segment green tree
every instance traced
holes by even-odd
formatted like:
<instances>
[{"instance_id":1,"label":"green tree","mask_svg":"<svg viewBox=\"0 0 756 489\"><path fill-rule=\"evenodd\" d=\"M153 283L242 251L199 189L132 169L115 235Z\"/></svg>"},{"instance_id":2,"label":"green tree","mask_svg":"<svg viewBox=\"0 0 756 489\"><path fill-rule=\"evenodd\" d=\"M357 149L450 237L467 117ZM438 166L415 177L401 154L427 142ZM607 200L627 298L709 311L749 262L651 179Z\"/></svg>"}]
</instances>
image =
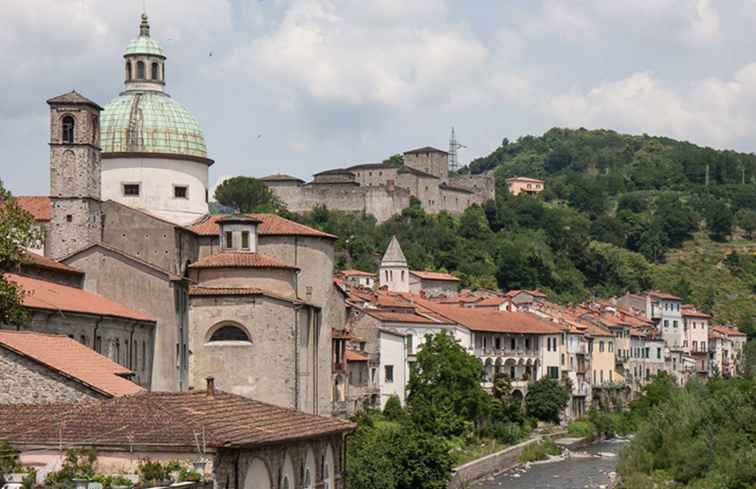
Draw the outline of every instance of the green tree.
<instances>
[{"instance_id":1,"label":"green tree","mask_svg":"<svg viewBox=\"0 0 756 489\"><path fill-rule=\"evenodd\" d=\"M738 225L744 232L746 239L753 239L753 233L756 229L756 211L748 209L740 209L736 214L736 220Z\"/></svg>"},{"instance_id":2,"label":"green tree","mask_svg":"<svg viewBox=\"0 0 756 489\"><path fill-rule=\"evenodd\" d=\"M726 203L719 199L714 199L709 201L704 210L704 214L711 238L717 241L725 241L731 233L734 222L734 218L731 211Z\"/></svg>"},{"instance_id":3,"label":"green tree","mask_svg":"<svg viewBox=\"0 0 756 489\"><path fill-rule=\"evenodd\" d=\"M35 229L33 217L19 206L15 199L3 186L0 180L0 272L15 271L25 260L25 248L31 246L39 244L39 232ZM22 306L22 290L15 284L0 274L0 324L7 324L20 325L28 320L28 314Z\"/></svg>"},{"instance_id":4,"label":"green tree","mask_svg":"<svg viewBox=\"0 0 756 489\"><path fill-rule=\"evenodd\" d=\"M398 421L404 415L400 400L397 395L391 395L384 406L383 414L386 419L390 421Z\"/></svg>"},{"instance_id":5,"label":"green tree","mask_svg":"<svg viewBox=\"0 0 756 489\"><path fill-rule=\"evenodd\" d=\"M540 420L556 423L560 422L560 415L562 411L566 406L569 399L569 395L565 387L555 380L547 378L543 378L529 385L526 397L526 407L528 415Z\"/></svg>"},{"instance_id":6,"label":"green tree","mask_svg":"<svg viewBox=\"0 0 756 489\"><path fill-rule=\"evenodd\" d=\"M418 352L415 373L411 376L408 386L407 408L416 425L424 431L448 438L462 434L471 426L479 423L487 413L490 397L480 386L485 374L479 360L469 353L448 332L442 332L433 336L428 336Z\"/></svg>"},{"instance_id":7,"label":"green tree","mask_svg":"<svg viewBox=\"0 0 756 489\"><path fill-rule=\"evenodd\" d=\"M224 180L221 184L217 186L214 195L215 199L224 206L234 209L235 212L243 213L260 212L275 212L284 208L283 204L263 182L251 177L239 176Z\"/></svg>"}]
</instances>

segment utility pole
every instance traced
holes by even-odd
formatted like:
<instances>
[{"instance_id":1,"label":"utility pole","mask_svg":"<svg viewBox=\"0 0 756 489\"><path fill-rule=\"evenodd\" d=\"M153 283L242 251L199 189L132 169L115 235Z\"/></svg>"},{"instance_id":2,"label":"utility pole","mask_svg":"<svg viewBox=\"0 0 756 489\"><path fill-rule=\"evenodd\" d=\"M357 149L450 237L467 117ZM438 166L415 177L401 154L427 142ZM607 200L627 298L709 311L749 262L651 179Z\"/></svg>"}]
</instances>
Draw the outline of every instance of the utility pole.
<instances>
[{"instance_id":1,"label":"utility pole","mask_svg":"<svg viewBox=\"0 0 756 489\"><path fill-rule=\"evenodd\" d=\"M706 167L705 182L705 186L708 187L709 185L710 166L710 165L707 161Z\"/></svg>"},{"instance_id":2,"label":"utility pole","mask_svg":"<svg viewBox=\"0 0 756 489\"><path fill-rule=\"evenodd\" d=\"M450 171L455 172L459 169L459 164L458 157L457 153L458 149L467 148L456 140L455 131L454 127L451 127L451 133L449 143L449 167Z\"/></svg>"}]
</instances>

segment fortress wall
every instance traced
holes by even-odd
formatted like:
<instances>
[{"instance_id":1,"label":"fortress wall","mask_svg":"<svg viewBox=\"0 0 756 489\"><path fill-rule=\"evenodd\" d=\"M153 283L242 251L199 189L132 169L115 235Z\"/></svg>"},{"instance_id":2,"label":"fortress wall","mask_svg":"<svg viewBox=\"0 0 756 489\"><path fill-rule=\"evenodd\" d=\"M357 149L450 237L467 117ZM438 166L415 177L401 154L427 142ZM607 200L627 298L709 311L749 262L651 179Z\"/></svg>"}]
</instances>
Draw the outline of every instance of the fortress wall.
<instances>
[{"instance_id":1,"label":"fortress wall","mask_svg":"<svg viewBox=\"0 0 756 489\"><path fill-rule=\"evenodd\" d=\"M440 178L445 182L448 178L448 155L444 153L432 152L428 153L405 153L403 156L405 166L412 168L431 174Z\"/></svg>"},{"instance_id":2,"label":"fortress wall","mask_svg":"<svg viewBox=\"0 0 756 489\"><path fill-rule=\"evenodd\" d=\"M460 175L456 176L450 177L449 183L452 185L463 187L473 191L485 200L492 199L495 197L495 177L488 175Z\"/></svg>"},{"instance_id":3,"label":"fortress wall","mask_svg":"<svg viewBox=\"0 0 756 489\"><path fill-rule=\"evenodd\" d=\"M389 180L396 182L398 169L396 168L379 168L377 169L353 170L356 176L356 181L362 186L375 186L386 185Z\"/></svg>"}]
</instances>

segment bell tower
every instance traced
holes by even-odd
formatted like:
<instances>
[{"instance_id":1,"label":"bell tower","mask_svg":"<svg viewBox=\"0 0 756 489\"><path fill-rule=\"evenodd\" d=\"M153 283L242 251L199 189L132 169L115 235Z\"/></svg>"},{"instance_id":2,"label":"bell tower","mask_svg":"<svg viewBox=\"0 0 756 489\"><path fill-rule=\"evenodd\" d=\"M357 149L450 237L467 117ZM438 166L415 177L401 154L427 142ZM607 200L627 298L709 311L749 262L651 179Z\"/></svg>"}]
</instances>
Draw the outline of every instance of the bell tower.
<instances>
[{"instance_id":1,"label":"bell tower","mask_svg":"<svg viewBox=\"0 0 756 489\"><path fill-rule=\"evenodd\" d=\"M100 204L101 186L101 160L99 144L100 106L76 92L72 91L47 101L50 108L50 195L52 206L51 218L45 253L56 260L100 239L102 217Z\"/></svg>"}]
</instances>

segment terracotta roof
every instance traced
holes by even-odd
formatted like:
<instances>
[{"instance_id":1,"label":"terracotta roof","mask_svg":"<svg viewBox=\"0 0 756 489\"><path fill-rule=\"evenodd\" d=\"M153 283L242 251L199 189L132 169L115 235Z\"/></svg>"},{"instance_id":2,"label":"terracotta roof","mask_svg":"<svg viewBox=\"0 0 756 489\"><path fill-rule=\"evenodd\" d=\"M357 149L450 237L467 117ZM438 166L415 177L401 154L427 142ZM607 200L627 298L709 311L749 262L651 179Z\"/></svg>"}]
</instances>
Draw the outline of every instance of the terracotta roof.
<instances>
[{"instance_id":1,"label":"terracotta roof","mask_svg":"<svg viewBox=\"0 0 756 489\"><path fill-rule=\"evenodd\" d=\"M318 230L286 219L274 214L249 214L250 217L260 220L261 224L257 227L258 234L263 236L268 235L272 236L281 235L303 236L336 239L336 236ZM198 234L206 236L217 236L219 233L218 219L222 218L222 215L212 215L207 217L188 228Z\"/></svg>"},{"instance_id":2,"label":"terracotta roof","mask_svg":"<svg viewBox=\"0 0 756 489\"><path fill-rule=\"evenodd\" d=\"M396 312L377 310L364 310L365 313L379 320L386 322L417 323L415 324L439 324L439 321L430 318L413 312Z\"/></svg>"},{"instance_id":3,"label":"terracotta roof","mask_svg":"<svg viewBox=\"0 0 756 489\"><path fill-rule=\"evenodd\" d=\"M344 433L354 430L354 424L334 417L321 417L275 406L228 393L217 391L210 397L205 390L179 393L149 392L106 400L46 405L29 405L11 409L0 409L0 438L14 445L24 444L45 445L73 445L97 447L145 447L183 451L195 451L197 434L203 434L208 448L212 449L256 446Z\"/></svg>"},{"instance_id":4,"label":"terracotta roof","mask_svg":"<svg viewBox=\"0 0 756 489\"><path fill-rule=\"evenodd\" d=\"M106 357L66 336L23 331L10 331L0 330L0 346L13 351L48 367L67 377L82 383L94 390L108 396L120 396L138 393L144 389L124 377L133 373L128 369L115 363Z\"/></svg>"},{"instance_id":5,"label":"terracotta roof","mask_svg":"<svg viewBox=\"0 0 756 489\"><path fill-rule=\"evenodd\" d=\"M531 313L501 311L497 309L453 306L434 303L429 301L424 301L423 306L474 331L514 333L549 334L560 333L563 329L556 324L542 319Z\"/></svg>"},{"instance_id":6,"label":"terracotta roof","mask_svg":"<svg viewBox=\"0 0 756 489\"><path fill-rule=\"evenodd\" d=\"M51 219L52 203L48 196L16 196L15 199L18 205L32 215L36 221L48 221Z\"/></svg>"},{"instance_id":7,"label":"terracotta roof","mask_svg":"<svg viewBox=\"0 0 756 489\"><path fill-rule=\"evenodd\" d=\"M683 300L678 296L666 292L654 290L647 293L651 297L667 300L674 300L678 301Z\"/></svg>"},{"instance_id":8,"label":"terracotta roof","mask_svg":"<svg viewBox=\"0 0 756 489\"><path fill-rule=\"evenodd\" d=\"M93 293L76 288L12 273L5 273L4 278L20 286L23 290L23 305L30 308L117 317L135 320L155 322L153 318Z\"/></svg>"},{"instance_id":9,"label":"terracotta roof","mask_svg":"<svg viewBox=\"0 0 756 489\"><path fill-rule=\"evenodd\" d=\"M539 183L544 183L544 180L528 177L524 177L514 176L516 177L511 177L506 179L507 182L514 181L532 182Z\"/></svg>"},{"instance_id":10,"label":"terracotta roof","mask_svg":"<svg viewBox=\"0 0 756 489\"><path fill-rule=\"evenodd\" d=\"M195 286L189 288L188 295L197 297L202 296L208 297L219 296L264 296L279 300L296 304L306 304L305 302L293 297L289 297L262 289L250 287L203 287Z\"/></svg>"},{"instance_id":11,"label":"terracotta roof","mask_svg":"<svg viewBox=\"0 0 756 489\"><path fill-rule=\"evenodd\" d=\"M433 147L427 146L423 147L410 150L404 152L404 154L414 154L433 153L437 153L448 154L447 152Z\"/></svg>"},{"instance_id":12,"label":"terracotta roof","mask_svg":"<svg viewBox=\"0 0 756 489\"><path fill-rule=\"evenodd\" d=\"M45 269L75 275L84 275L84 272L81 271L63 263L38 254L29 252L24 255L26 261L23 265L32 267Z\"/></svg>"},{"instance_id":13,"label":"terracotta roof","mask_svg":"<svg viewBox=\"0 0 756 489\"><path fill-rule=\"evenodd\" d=\"M296 177L284 174L275 174L262 177L257 179L264 182L287 181L296 181L304 183L304 180Z\"/></svg>"},{"instance_id":14,"label":"terracotta roof","mask_svg":"<svg viewBox=\"0 0 756 489\"><path fill-rule=\"evenodd\" d=\"M255 268L277 268L284 269L299 270L299 268L289 265L275 258L256 253L246 252L221 252L221 253L204 257L189 265L189 268L195 269L208 268L240 268L244 267Z\"/></svg>"},{"instance_id":15,"label":"terracotta roof","mask_svg":"<svg viewBox=\"0 0 756 489\"><path fill-rule=\"evenodd\" d=\"M717 333L723 334L729 336L747 336L747 334L742 332L736 328L731 326L718 325L712 327L711 330Z\"/></svg>"},{"instance_id":16,"label":"terracotta roof","mask_svg":"<svg viewBox=\"0 0 756 489\"><path fill-rule=\"evenodd\" d=\"M340 274L346 277L353 276L358 276L375 277L376 273L367 272L359 270L341 270Z\"/></svg>"},{"instance_id":17,"label":"terracotta roof","mask_svg":"<svg viewBox=\"0 0 756 489\"><path fill-rule=\"evenodd\" d=\"M97 104L89 99L83 96L74 90L73 90L65 94L48 99L47 102L49 104L54 104L58 103L65 104L69 104L88 105L96 108L103 111L102 107Z\"/></svg>"},{"instance_id":18,"label":"terracotta roof","mask_svg":"<svg viewBox=\"0 0 756 489\"><path fill-rule=\"evenodd\" d=\"M458 278L450 274L442 272L418 271L410 271L411 274L416 276L424 280L428 280L447 281L459 282Z\"/></svg>"},{"instance_id":19,"label":"terracotta roof","mask_svg":"<svg viewBox=\"0 0 756 489\"><path fill-rule=\"evenodd\" d=\"M350 350L346 350L346 356L345 354L347 362L364 362L368 361L368 356L363 353Z\"/></svg>"},{"instance_id":20,"label":"terracotta roof","mask_svg":"<svg viewBox=\"0 0 756 489\"><path fill-rule=\"evenodd\" d=\"M507 299L500 297L490 297L482 300L474 304L476 308L477 307L494 306L499 306L503 304L508 302Z\"/></svg>"},{"instance_id":21,"label":"terracotta roof","mask_svg":"<svg viewBox=\"0 0 756 489\"><path fill-rule=\"evenodd\" d=\"M682 317L695 317L707 319L710 319L712 316L701 311L697 311L694 307L690 306L689 307L683 306L682 309Z\"/></svg>"}]
</instances>

